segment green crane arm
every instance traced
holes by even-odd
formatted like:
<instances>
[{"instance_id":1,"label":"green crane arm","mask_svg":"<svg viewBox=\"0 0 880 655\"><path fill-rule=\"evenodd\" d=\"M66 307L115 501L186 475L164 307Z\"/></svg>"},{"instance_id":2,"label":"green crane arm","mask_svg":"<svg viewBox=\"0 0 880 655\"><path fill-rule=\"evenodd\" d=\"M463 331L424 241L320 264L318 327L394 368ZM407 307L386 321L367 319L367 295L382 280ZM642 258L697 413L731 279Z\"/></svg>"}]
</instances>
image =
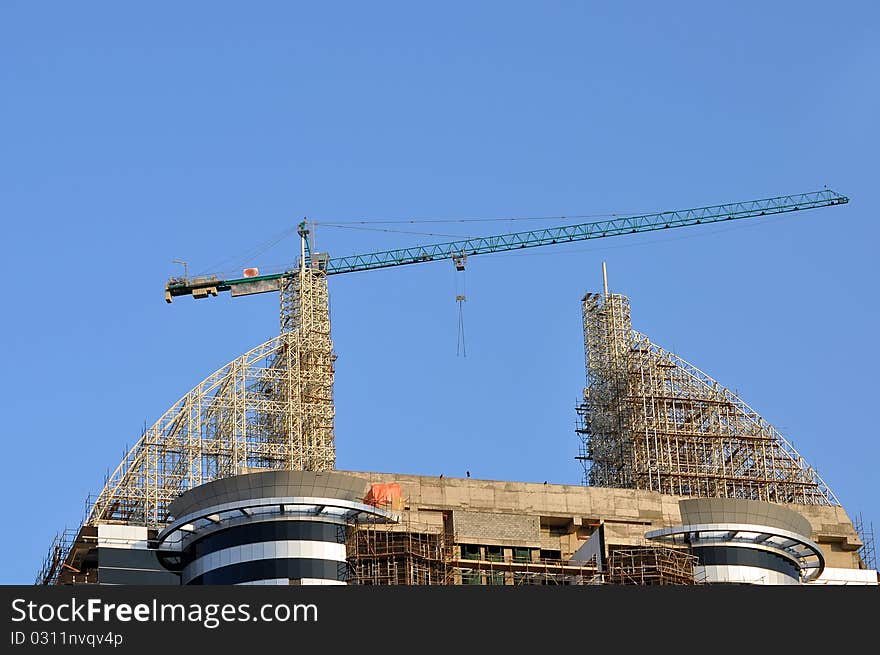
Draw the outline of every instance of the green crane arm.
<instances>
[{"instance_id":1,"label":"green crane arm","mask_svg":"<svg viewBox=\"0 0 880 655\"><path fill-rule=\"evenodd\" d=\"M325 270L328 275L355 272L424 262L462 258L470 256L615 236L792 212L844 204L850 202L847 197L827 189L821 191L683 210L639 215L573 225L469 239L334 258L316 253L309 255L309 264ZM221 280L217 277L185 278L171 278L166 285L166 302L177 296L190 295L199 298L230 290L233 296L254 294L278 290L283 279L294 275L294 269L280 273L247 278Z\"/></svg>"}]
</instances>

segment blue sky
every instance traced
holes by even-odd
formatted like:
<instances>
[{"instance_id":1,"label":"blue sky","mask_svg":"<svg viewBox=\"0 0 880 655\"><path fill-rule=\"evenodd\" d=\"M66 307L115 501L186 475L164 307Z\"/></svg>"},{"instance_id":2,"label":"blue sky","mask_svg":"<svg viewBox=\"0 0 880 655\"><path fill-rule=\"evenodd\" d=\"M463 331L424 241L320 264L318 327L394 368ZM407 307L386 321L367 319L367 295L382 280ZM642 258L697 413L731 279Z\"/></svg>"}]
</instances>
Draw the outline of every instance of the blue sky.
<instances>
[{"instance_id":1,"label":"blue sky","mask_svg":"<svg viewBox=\"0 0 880 655\"><path fill-rule=\"evenodd\" d=\"M880 50L875 3L741 3L720 9L712 3L264 3L5 3L0 6L0 206L5 284L0 334L4 469L0 490L8 503L0 582L30 583L56 530L78 524L88 492L96 492L141 430L204 376L277 332L277 300L271 296L164 304L163 285L181 257L196 271L290 264L299 246L289 237L250 261L241 257L306 216L317 221L546 216L675 209L829 188L851 196L850 205L767 219L470 259L464 315L468 357L456 357L457 292L465 283L448 262L340 276L330 279L336 370L338 468L565 483L580 482L574 408L585 379L579 301L584 291L600 289L600 262L607 259L612 289L631 297L634 326L736 391L784 433L837 494L847 511L880 525L880 500L874 474L880 454L874 415L877 402L877 172ZM430 236L317 227L318 248L337 256L442 239ZM501 222L415 225L401 229L459 236L505 232L549 223Z\"/></svg>"}]
</instances>

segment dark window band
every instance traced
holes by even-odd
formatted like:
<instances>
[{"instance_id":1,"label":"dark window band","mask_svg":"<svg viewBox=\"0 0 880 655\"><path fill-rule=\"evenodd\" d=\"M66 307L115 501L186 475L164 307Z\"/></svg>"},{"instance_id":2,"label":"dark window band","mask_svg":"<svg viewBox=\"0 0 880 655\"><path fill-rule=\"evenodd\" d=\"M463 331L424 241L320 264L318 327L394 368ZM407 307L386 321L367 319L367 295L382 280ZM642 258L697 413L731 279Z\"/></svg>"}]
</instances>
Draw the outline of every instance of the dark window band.
<instances>
[{"instance_id":1,"label":"dark window band","mask_svg":"<svg viewBox=\"0 0 880 655\"><path fill-rule=\"evenodd\" d=\"M155 551L136 549L124 549L108 547L98 547L98 561L100 567L141 569L156 570L164 570L160 564Z\"/></svg>"},{"instance_id":2,"label":"dark window band","mask_svg":"<svg viewBox=\"0 0 880 655\"><path fill-rule=\"evenodd\" d=\"M191 561L222 549L261 542L294 540L301 541L319 541L333 543L345 543L344 525L312 521L271 521L269 522L250 523L232 527L208 535L196 541L185 549L185 561Z\"/></svg>"},{"instance_id":3,"label":"dark window band","mask_svg":"<svg viewBox=\"0 0 880 655\"><path fill-rule=\"evenodd\" d=\"M181 583L179 575L168 571L148 570L114 569L98 568L98 584L104 584L137 585L168 585L179 586Z\"/></svg>"},{"instance_id":4,"label":"dark window band","mask_svg":"<svg viewBox=\"0 0 880 655\"><path fill-rule=\"evenodd\" d=\"M284 578L294 579L309 578L340 580L346 580L346 562L337 562L328 560L297 558L295 559L273 559L257 560L229 565L209 571L191 580L187 585L228 585L267 579Z\"/></svg>"},{"instance_id":5,"label":"dark window band","mask_svg":"<svg viewBox=\"0 0 880 655\"><path fill-rule=\"evenodd\" d=\"M730 565L747 566L776 571L796 579L800 579L800 569L794 563L782 556L766 551L751 549L743 547L731 547L720 546L716 547L702 547L694 548L694 553L699 559L701 564L705 566L720 565Z\"/></svg>"}]
</instances>

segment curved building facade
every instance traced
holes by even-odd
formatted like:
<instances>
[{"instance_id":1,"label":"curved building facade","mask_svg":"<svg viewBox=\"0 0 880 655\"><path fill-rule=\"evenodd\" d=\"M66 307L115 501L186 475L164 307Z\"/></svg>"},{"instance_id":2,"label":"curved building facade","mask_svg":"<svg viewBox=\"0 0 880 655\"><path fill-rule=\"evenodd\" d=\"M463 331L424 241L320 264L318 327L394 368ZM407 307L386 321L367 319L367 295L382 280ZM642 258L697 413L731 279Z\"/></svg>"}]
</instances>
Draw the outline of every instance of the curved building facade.
<instances>
[{"instance_id":1,"label":"curved building facade","mask_svg":"<svg viewBox=\"0 0 880 655\"><path fill-rule=\"evenodd\" d=\"M679 504L683 525L651 531L645 535L648 539L674 546L685 547L700 560L695 575L709 583L783 585L791 585L809 582L819 577L824 569L825 561L820 547L809 539L812 531L809 521L798 513L780 505L744 499L707 498L681 500Z\"/></svg>"},{"instance_id":2,"label":"curved building facade","mask_svg":"<svg viewBox=\"0 0 880 655\"><path fill-rule=\"evenodd\" d=\"M394 513L362 503L367 485L363 479L335 472L320 472L273 470L228 477L201 485L181 495L169 506L173 519L153 543L164 566L179 573L181 585L296 584L341 585L347 580L346 531L352 521L395 522Z\"/></svg>"}]
</instances>

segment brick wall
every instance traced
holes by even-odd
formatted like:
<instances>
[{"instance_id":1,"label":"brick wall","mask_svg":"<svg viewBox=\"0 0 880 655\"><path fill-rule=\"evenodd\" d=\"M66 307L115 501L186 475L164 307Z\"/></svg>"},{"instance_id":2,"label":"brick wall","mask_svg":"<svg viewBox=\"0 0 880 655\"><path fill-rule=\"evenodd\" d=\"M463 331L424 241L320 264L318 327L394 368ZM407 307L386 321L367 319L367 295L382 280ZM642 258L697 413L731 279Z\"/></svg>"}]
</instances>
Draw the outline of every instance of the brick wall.
<instances>
[{"instance_id":1,"label":"brick wall","mask_svg":"<svg viewBox=\"0 0 880 655\"><path fill-rule=\"evenodd\" d=\"M520 514L497 513L462 511L453 511L453 526L456 543L476 543L490 545L515 545L535 547L540 547L541 543L539 517Z\"/></svg>"}]
</instances>

